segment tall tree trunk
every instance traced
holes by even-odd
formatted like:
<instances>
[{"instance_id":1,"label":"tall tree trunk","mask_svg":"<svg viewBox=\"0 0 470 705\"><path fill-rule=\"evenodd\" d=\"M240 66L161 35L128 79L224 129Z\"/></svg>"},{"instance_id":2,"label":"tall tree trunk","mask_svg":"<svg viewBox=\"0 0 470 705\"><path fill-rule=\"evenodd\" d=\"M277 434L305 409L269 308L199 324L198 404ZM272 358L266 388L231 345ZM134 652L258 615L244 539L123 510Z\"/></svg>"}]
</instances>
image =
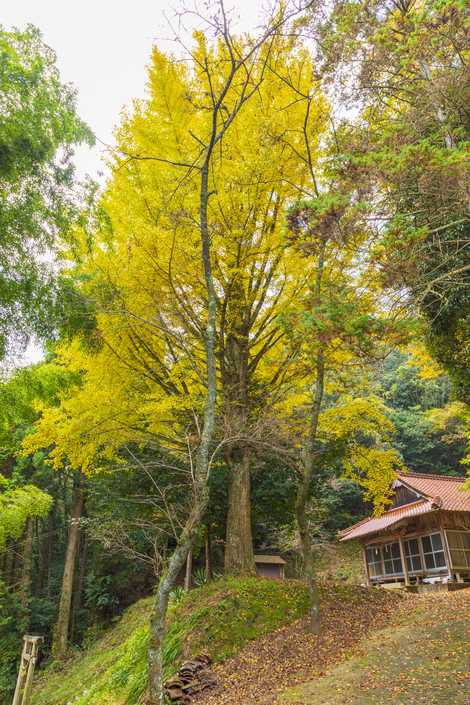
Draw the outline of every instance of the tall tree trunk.
<instances>
[{"instance_id":1,"label":"tall tree trunk","mask_svg":"<svg viewBox=\"0 0 470 705\"><path fill-rule=\"evenodd\" d=\"M166 619L170 594L187 557L188 552L193 548L197 533L208 507L209 496L210 449L214 433L217 389L215 346L217 300L212 272L211 249L211 241L208 223L209 177L209 166L217 131L217 119L215 118L210 142L201 171L200 200L200 214L201 256L207 295L207 319L204 338L206 370L206 394L201 438L197 454L194 473L192 507L179 539L178 544L169 561L167 570L161 576L154 603L150 621L148 661L149 665L149 696L152 704L165 705L163 662L163 645L166 632Z\"/></svg>"},{"instance_id":2,"label":"tall tree trunk","mask_svg":"<svg viewBox=\"0 0 470 705\"><path fill-rule=\"evenodd\" d=\"M320 614L319 595L316 574L315 559L308 521L307 512L307 506L311 491L312 482L316 468L317 437L320 412L323 399L324 389L325 359L321 341L317 340L318 347L314 370L315 376L310 413L310 420L308 436L303 452L301 467L301 478L297 492L295 508L297 527L300 543L304 574L307 584L310 598L309 615L309 628L314 633L320 633ZM326 241L323 240L320 247L316 276L315 291L316 306L321 306L321 292L326 250Z\"/></svg>"},{"instance_id":3,"label":"tall tree trunk","mask_svg":"<svg viewBox=\"0 0 470 705\"><path fill-rule=\"evenodd\" d=\"M256 573L254 558L251 515L251 453L249 448L245 447L239 450L241 457L238 463L231 461L231 466L229 490L229 502L227 520L225 552L225 572L237 575L248 575Z\"/></svg>"},{"instance_id":4,"label":"tall tree trunk","mask_svg":"<svg viewBox=\"0 0 470 705\"><path fill-rule=\"evenodd\" d=\"M67 652L72 599L74 580L77 551L79 546L80 530L80 525L79 521L82 515L84 493L83 486L83 478L80 474L79 480L74 483L74 496L72 514L69 530L59 606L58 619L54 630L52 648L52 653L55 658L64 658Z\"/></svg>"},{"instance_id":5,"label":"tall tree trunk","mask_svg":"<svg viewBox=\"0 0 470 705\"><path fill-rule=\"evenodd\" d=\"M27 519L23 544L22 561L20 585L20 599L22 607L26 610L28 606L31 595L31 583L32 577L33 555L34 531L34 518Z\"/></svg>"},{"instance_id":6,"label":"tall tree trunk","mask_svg":"<svg viewBox=\"0 0 470 705\"><path fill-rule=\"evenodd\" d=\"M82 534L83 538L80 542L79 555L79 572L73 599L71 620L70 639L73 640L75 635L77 615L81 607L83 590L85 578L88 553L88 537L86 532Z\"/></svg>"},{"instance_id":7,"label":"tall tree trunk","mask_svg":"<svg viewBox=\"0 0 470 705\"><path fill-rule=\"evenodd\" d=\"M51 568L54 562L54 548L58 538L56 528L56 515L57 513L56 502L54 502L46 521L42 523L44 532L41 544L40 557L40 575L39 582L41 595L42 593L49 597L51 593Z\"/></svg>"},{"instance_id":8,"label":"tall tree trunk","mask_svg":"<svg viewBox=\"0 0 470 705\"><path fill-rule=\"evenodd\" d=\"M234 283L231 306L227 315L232 321L227 337L224 349L224 357L221 376L224 396L224 412L230 435L234 440L225 447L225 459L230 471L228 494L228 507L226 527L225 554L225 570L226 574L243 575L255 574L251 516L251 450L247 442L249 434L249 332L246 323L247 316L244 291L240 283Z\"/></svg>"},{"instance_id":9,"label":"tall tree trunk","mask_svg":"<svg viewBox=\"0 0 470 705\"><path fill-rule=\"evenodd\" d=\"M50 560L48 553L49 546L47 532L48 523L44 519L39 519L38 528L39 526L38 535L39 533L38 544L38 561L37 584L36 588L39 595L44 593L47 582L47 573Z\"/></svg>"}]
</instances>

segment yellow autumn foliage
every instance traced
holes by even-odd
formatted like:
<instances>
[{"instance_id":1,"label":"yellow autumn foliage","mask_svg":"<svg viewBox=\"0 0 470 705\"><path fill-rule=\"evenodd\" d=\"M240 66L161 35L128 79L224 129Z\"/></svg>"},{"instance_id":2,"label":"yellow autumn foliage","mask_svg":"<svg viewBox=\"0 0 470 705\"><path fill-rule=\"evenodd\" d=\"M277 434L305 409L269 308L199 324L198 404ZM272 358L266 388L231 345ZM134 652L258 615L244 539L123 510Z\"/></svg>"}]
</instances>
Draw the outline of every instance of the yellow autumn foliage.
<instances>
[{"instance_id":1,"label":"yellow autumn foliage","mask_svg":"<svg viewBox=\"0 0 470 705\"><path fill-rule=\"evenodd\" d=\"M186 454L199 434L201 408L204 397L204 330L206 319L205 287L200 263L198 159L210 129L210 86L198 67L206 59L224 74L223 48L210 49L199 35L192 68L154 49L149 75L149 99L137 104L116 133L121 152L112 163L112 175L101 202L107 216L96 229L90 244L89 232L78 232L73 252L83 294L96 306L96 328L91 341L78 337L59 346L56 363L80 375L81 383L54 408L44 408L35 432L24 441L24 453L47 446L56 468L65 462L90 474L111 459L115 463L128 443L162 445ZM362 483L379 508L383 506L393 470L400 465L398 456L384 446L393 429L378 401L369 397L345 398L343 376L354 375L357 389L366 387L353 345L348 345L348 331L325 319L326 332L319 336L301 332L300 352L294 356L279 324L299 308L308 308L315 257L305 257L285 242L285 208L313 188L306 152L306 136L314 164L321 158L321 138L328 118L329 104L315 88L313 60L290 39L276 38L268 56L260 54L258 69L265 77L226 133L211 163L209 214L216 293L218 298L217 351L220 379L230 361L229 341L247 344L252 386L256 387L262 404L269 404L300 443L306 432L305 414L297 412L309 406L312 378L310 361L318 344L324 345L328 370L326 392L342 394L340 404L321 413L320 435L335 441L347 440L350 450L344 469ZM345 286L357 268L354 251L337 243L325 281L330 306L348 304L357 316L375 312L374 292L363 286L358 298L353 286ZM240 94L237 85L227 99L227 113ZM307 123L303 94L313 97ZM358 442L359 435L376 441L374 447ZM240 332L250 317L248 339Z\"/></svg>"},{"instance_id":2,"label":"yellow autumn foliage","mask_svg":"<svg viewBox=\"0 0 470 705\"><path fill-rule=\"evenodd\" d=\"M211 129L211 85L201 67L206 61L211 65L213 80L221 82L228 68L226 46L209 47L203 36L197 34L191 67L154 49L149 74L148 99L136 104L117 132L119 152L111 164L112 175L101 202L107 217L90 237L88 232L77 232L73 252L83 294L96 306L96 328L92 343L77 338L60 346L56 363L81 374L81 383L57 408L44 409L35 433L25 441L25 451L52 446L51 456L58 466L64 459L88 472L128 443L163 442L175 449L186 447L188 438L198 433L199 416L204 395L204 330L206 318L206 293L200 261L198 160ZM218 356L220 372L229 354L227 341L240 338L241 318L250 317L249 356L253 379L260 389L274 383L284 350L277 340L278 318L308 286L310 264L285 244L283 233L285 208L311 185L306 153L306 137L314 162L319 158L319 142L328 118L329 103L316 91L312 58L290 38L277 37L260 51L251 81L263 80L226 132L211 161L209 215L215 284L218 301ZM240 97L243 89L237 82L225 98L227 115ZM299 91L313 98L307 124L304 100L299 99Z\"/></svg>"}]
</instances>

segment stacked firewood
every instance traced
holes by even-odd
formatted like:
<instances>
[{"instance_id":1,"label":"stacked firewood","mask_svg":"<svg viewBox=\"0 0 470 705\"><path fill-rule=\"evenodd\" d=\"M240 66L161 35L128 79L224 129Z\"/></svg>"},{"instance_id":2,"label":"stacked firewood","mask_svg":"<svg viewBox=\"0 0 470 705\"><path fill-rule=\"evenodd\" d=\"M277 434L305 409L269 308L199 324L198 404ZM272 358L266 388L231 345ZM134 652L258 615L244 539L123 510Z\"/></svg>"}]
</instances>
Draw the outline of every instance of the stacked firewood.
<instances>
[{"instance_id":1,"label":"stacked firewood","mask_svg":"<svg viewBox=\"0 0 470 705\"><path fill-rule=\"evenodd\" d=\"M182 664L176 675L166 682L165 687L165 691L166 695L171 702L180 705L188 705L191 701L191 696L214 685L215 681L214 677L206 670L211 663L210 655L203 654Z\"/></svg>"}]
</instances>

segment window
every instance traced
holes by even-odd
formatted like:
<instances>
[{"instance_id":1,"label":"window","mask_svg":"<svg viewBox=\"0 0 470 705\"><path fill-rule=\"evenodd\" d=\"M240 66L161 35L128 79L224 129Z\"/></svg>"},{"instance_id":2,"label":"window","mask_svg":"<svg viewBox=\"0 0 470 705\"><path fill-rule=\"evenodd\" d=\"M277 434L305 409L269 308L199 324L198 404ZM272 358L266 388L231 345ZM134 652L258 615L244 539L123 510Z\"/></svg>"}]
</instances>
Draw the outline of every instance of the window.
<instances>
[{"instance_id":1,"label":"window","mask_svg":"<svg viewBox=\"0 0 470 705\"><path fill-rule=\"evenodd\" d=\"M367 562L369 569L369 574L371 578L380 576L383 574L382 565L382 555L380 547L367 547L366 552Z\"/></svg>"},{"instance_id":2,"label":"window","mask_svg":"<svg viewBox=\"0 0 470 705\"><path fill-rule=\"evenodd\" d=\"M451 561L453 567L460 568L465 568L470 567L470 533L461 531L446 531L449 546Z\"/></svg>"},{"instance_id":3,"label":"window","mask_svg":"<svg viewBox=\"0 0 470 705\"><path fill-rule=\"evenodd\" d=\"M438 571L442 568L446 568L446 562L441 533L435 533L404 540L404 552L407 569L410 574L431 571ZM403 576L403 568L399 542L395 541L381 546L366 546L366 557L370 579L386 576ZM454 567L470 567L470 532L447 532Z\"/></svg>"},{"instance_id":4,"label":"window","mask_svg":"<svg viewBox=\"0 0 470 705\"><path fill-rule=\"evenodd\" d=\"M422 570L422 562L419 548L418 539L411 539L405 541L405 552L407 568L409 572L418 572Z\"/></svg>"},{"instance_id":5,"label":"window","mask_svg":"<svg viewBox=\"0 0 470 705\"><path fill-rule=\"evenodd\" d=\"M399 543L395 541L394 543L388 544L383 547L383 552L385 575L403 574L403 569L401 559Z\"/></svg>"},{"instance_id":6,"label":"window","mask_svg":"<svg viewBox=\"0 0 470 705\"><path fill-rule=\"evenodd\" d=\"M441 568L446 566L445 556L440 533L435 533L430 535L421 537L425 566L427 570L432 570Z\"/></svg>"}]
</instances>

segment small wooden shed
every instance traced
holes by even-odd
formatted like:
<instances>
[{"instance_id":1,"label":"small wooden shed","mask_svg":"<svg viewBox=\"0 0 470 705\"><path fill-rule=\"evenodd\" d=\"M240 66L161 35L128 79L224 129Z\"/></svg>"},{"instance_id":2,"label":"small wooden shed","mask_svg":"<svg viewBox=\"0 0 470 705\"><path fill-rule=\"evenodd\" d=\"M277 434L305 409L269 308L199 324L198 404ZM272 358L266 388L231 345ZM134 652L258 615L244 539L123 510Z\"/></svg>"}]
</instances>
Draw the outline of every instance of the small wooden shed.
<instances>
[{"instance_id":1,"label":"small wooden shed","mask_svg":"<svg viewBox=\"0 0 470 705\"><path fill-rule=\"evenodd\" d=\"M285 569L286 561L277 555L265 555L257 554L254 556L257 575L260 577L268 577L276 579L284 579L285 575Z\"/></svg>"},{"instance_id":2,"label":"small wooden shed","mask_svg":"<svg viewBox=\"0 0 470 705\"><path fill-rule=\"evenodd\" d=\"M381 516L366 519L340 532L340 541L359 540L363 547L366 578L369 584L401 582L406 586L428 583L470 583L470 492L465 488L465 478L411 472L399 473L392 487L392 504Z\"/></svg>"}]
</instances>

